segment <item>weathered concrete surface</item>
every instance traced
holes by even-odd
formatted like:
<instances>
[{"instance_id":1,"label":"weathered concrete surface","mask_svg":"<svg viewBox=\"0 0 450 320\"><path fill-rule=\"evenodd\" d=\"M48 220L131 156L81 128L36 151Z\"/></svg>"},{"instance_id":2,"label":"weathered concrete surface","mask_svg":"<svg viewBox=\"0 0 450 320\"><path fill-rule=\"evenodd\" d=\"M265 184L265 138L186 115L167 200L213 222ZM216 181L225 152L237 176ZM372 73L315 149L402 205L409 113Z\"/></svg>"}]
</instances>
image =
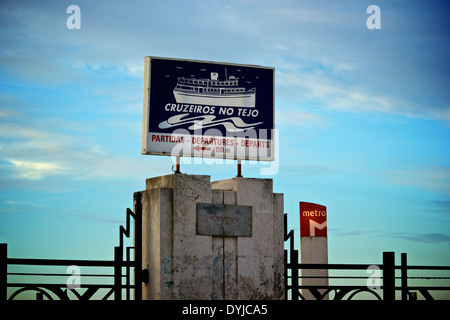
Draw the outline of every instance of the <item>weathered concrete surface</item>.
<instances>
[{"instance_id":1,"label":"weathered concrete surface","mask_svg":"<svg viewBox=\"0 0 450 320\"><path fill-rule=\"evenodd\" d=\"M234 255L237 259L238 270L236 283L237 289L237 295L234 299L282 299L284 295L283 275L284 271L283 214L283 194L273 194L273 179L240 178L217 181L212 183L213 189L230 190L235 192L236 204L253 206L253 236L246 238L237 238Z\"/></svg>"},{"instance_id":2,"label":"weathered concrete surface","mask_svg":"<svg viewBox=\"0 0 450 320\"><path fill-rule=\"evenodd\" d=\"M301 263L318 264L328 264L327 237L313 237L301 237L300 245L301 259ZM304 277L323 277L321 278L302 278L302 285L328 286L328 269L302 269L301 276ZM307 289L301 291L303 296L306 300L317 300ZM322 295L325 291L325 289L319 291ZM328 300L328 294L323 300Z\"/></svg>"},{"instance_id":3,"label":"weathered concrete surface","mask_svg":"<svg viewBox=\"0 0 450 320\"><path fill-rule=\"evenodd\" d=\"M142 192L143 222L143 268L149 268L150 280L148 284L143 284L143 299L284 299L283 264L283 194L273 194L273 183L271 179L260 179L238 178L210 183L210 176L175 174L148 179L146 183L146 190ZM198 235L196 231L196 213L197 203L204 203L252 206L252 232L250 237Z\"/></svg>"}]
</instances>

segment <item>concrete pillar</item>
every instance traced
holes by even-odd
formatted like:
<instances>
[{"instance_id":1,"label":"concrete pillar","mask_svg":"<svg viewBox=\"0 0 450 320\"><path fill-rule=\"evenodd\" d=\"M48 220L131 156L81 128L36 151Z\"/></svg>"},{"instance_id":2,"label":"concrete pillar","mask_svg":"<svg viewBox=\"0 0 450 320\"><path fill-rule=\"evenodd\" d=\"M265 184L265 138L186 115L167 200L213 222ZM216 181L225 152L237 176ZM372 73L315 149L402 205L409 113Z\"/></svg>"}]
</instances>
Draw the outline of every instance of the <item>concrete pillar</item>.
<instances>
[{"instance_id":1,"label":"concrete pillar","mask_svg":"<svg viewBox=\"0 0 450 320\"><path fill-rule=\"evenodd\" d=\"M252 237L237 237L234 245L230 245L231 255L237 257L237 264L238 272L236 281L237 291L237 296L232 298L237 299L282 299L284 295L284 284L283 280L284 268L284 247L283 230L284 199L283 194L273 194L273 179L237 178L212 182L213 189L230 190L236 193L236 205L248 205L253 207L253 232Z\"/></svg>"},{"instance_id":2,"label":"concrete pillar","mask_svg":"<svg viewBox=\"0 0 450 320\"><path fill-rule=\"evenodd\" d=\"M301 237L301 246L300 250L301 254L301 264L328 264L327 237ZM328 277L328 269L302 269L301 273L302 277L321 277L319 278L302 278L302 285L306 286L310 285L315 286L328 286L329 284ZM317 298L313 296L309 290L303 289L302 292L303 297L307 300L316 300ZM321 295L327 290L323 289L318 290ZM328 300L329 298L328 293L322 300Z\"/></svg>"},{"instance_id":3,"label":"concrete pillar","mask_svg":"<svg viewBox=\"0 0 450 320\"><path fill-rule=\"evenodd\" d=\"M284 299L283 264L284 245L283 240L283 194L273 194L273 181L269 179L234 178L210 183L210 176L198 175L174 174L147 179L146 190L142 192L143 236L143 269L149 269L149 283L143 285L143 299ZM233 236L226 230L223 235L210 235L198 234L198 225L197 217L199 204L216 204L220 208L231 205L228 209L238 210L247 208L252 217L245 222L251 221L251 234ZM234 222L239 229L240 220L222 216L216 223Z\"/></svg>"}]
</instances>

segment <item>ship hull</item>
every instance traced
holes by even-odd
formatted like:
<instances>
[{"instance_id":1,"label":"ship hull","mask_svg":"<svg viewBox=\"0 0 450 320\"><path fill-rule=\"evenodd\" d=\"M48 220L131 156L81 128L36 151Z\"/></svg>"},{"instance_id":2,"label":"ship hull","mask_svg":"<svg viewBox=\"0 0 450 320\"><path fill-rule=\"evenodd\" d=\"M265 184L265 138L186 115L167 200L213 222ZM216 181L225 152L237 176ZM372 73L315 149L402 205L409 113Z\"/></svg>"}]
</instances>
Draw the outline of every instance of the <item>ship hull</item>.
<instances>
[{"instance_id":1,"label":"ship hull","mask_svg":"<svg viewBox=\"0 0 450 320\"><path fill-rule=\"evenodd\" d=\"M195 104L228 107L232 107L255 108L255 92L248 92L228 94L213 94L199 93L174 89L173 93L177 103L190 104Z\"/></svg>"}]
</instances>

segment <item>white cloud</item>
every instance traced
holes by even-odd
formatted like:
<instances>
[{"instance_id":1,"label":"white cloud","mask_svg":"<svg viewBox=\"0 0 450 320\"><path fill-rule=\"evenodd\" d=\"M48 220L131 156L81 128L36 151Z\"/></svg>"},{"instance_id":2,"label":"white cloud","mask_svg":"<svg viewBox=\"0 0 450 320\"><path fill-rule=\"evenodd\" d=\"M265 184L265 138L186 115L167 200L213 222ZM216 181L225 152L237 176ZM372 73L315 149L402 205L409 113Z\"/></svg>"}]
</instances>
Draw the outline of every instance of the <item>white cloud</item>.
<instances>
[{"instance_id":1,"label":"white cloud","mask_svg":"<svg viewBox=\"0 0 450 320\"><path fill-rule=\"evenodd\" d=\"M16 160L12 159L8 161L14 165L13 170L17 172L17 177L29 180L39 180L46 176L53 175L57 175L64 174L67 170L67 169L58 164L49 162L42 162L28 161Z\"/></svg>"},{"instance_id":2,"label":"white cloud","mask_svg":"<svg viewBox=\"0 0 450 320\"><path fill-rule=\"evenodd\" d=\"M294 126L311 127L320 126L318 127L325 128L329 124L328 120L322 117L317 114L309 112L302 110L301 111L295 110L291 110L277 109L275 116L276 121L280 123L281 126L290 125Z\"/></svg>"},{"instance_id":3,"label":"white cloud","mask_svg":"<svg viewBox=\"0 0 450 320\"><path fill-rule=\"evenodd\" d=\"M400 233L394 233L386 234L385 236L411 241L427 243L429 243L450 242L450 236L445 234L439 233L425 233L427 234L419 233L408 233L402 232Z\"/></svg>"},{"instance_id":4,"label":"white cloud","mask_svg":"<svg viewBox=\"0 0 450 320\"><path fill-rule=\"evenodd\" d=\"M86 135L83 131L88 131L85 125L60 119L56 120L44 118L30 120L28 116L21 115L21 124L5 122L0 125L0 169L2 173L2 185L13 184L18 180L36 181L51 177L57 177L65 179L82 180L111 179L131 179L145 173L150 175L165 171L170 165L164 165L164 159L152 159L152 167L148 165L149 156L139 156L139 140L136 141L136 153L130 154L125 153L123 144L117 144L112 140L106 140L107 144L101 140L97 140L90 135ZM76 131L71 135L63 129L68 127ZM58 127L44 125L50 122L59 123Z\"/></svg>"},{"instance_id":5,"label":"white cloud","mask_svg":"<svg viewBox=\"0 0 450 320\"><path fill-rule=\"evenodd\" d=\"M428 190L436 191L450 197L450 167L434 165L425 166L414 168L406 168L398 170L394 170L389 172L386 177L387 181L393 184L422 188Z\"/></svg>"},{"instance_id":6,"label":"white cloud","mask_svg":"<svg viewBox=\"0 0 450 320\"><path fill-rule=\"evenodd\" d=\"M291 71L277 71L277 82L280 88L281 94L289 95L291 100L297 101L297 104L305 103L305 101L313 102L322 107L349 112L369 112L392 113L401 113L403 110L394 107L399 107L392 101L396 98L385 96L381 96L368 92L366 88L357 85L347 84L324 74L320 74L320 72L308 73L290 70Z\"/></svg>"},{"instance_id":7,"label":"white cloud","mask_svg":"<svg viewBox=\"0 0 450 320\"><path fill-rule=\"evenodd\" d=\"M0 118L6 118L17 115L19 112L14 110L2 109L0 109Z\"/></svg>"}]
</instances>

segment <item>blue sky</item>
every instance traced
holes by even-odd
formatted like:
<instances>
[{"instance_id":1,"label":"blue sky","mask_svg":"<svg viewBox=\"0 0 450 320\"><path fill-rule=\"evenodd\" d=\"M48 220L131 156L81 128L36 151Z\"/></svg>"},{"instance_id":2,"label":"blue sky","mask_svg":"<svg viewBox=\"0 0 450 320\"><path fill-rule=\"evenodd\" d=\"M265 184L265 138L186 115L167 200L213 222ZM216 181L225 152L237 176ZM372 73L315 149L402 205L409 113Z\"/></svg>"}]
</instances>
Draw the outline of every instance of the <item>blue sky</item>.
<instances>
[{"instance_id":1,"label":"blue sky","mask_svg":"<svg viewBox=\"0 0 450 320\"><path fill-rule=\"evenodd\" d=\"M444 1L210 1L166 1L1 1L0 6L0 242L7 242L11 257L110 259L118 242L118 225L125 223L125 209L132 206L132 192L144 189L147 178L171 173L172 158L140 155L141 144L144 56L159 56L268 66L275 68L276 127L279 131L279 152L276 175L262 176L260 168L267 165L243 164L243 176L274 179L274 191L285 194L285 211L289 216L289 229L299 230L298 201L316 202L328 207L329 263L380 263L382 251L406 252L412 264L450 264L450 125L448 3ZM211 181L235 177L235 165L182 164L183 173L211 175ZM68 30L66 8L73 3L81 8L81 30ZM366 28L367 6L377 4L381 11L381 30Z\"/></svg>"}]
</instances>

